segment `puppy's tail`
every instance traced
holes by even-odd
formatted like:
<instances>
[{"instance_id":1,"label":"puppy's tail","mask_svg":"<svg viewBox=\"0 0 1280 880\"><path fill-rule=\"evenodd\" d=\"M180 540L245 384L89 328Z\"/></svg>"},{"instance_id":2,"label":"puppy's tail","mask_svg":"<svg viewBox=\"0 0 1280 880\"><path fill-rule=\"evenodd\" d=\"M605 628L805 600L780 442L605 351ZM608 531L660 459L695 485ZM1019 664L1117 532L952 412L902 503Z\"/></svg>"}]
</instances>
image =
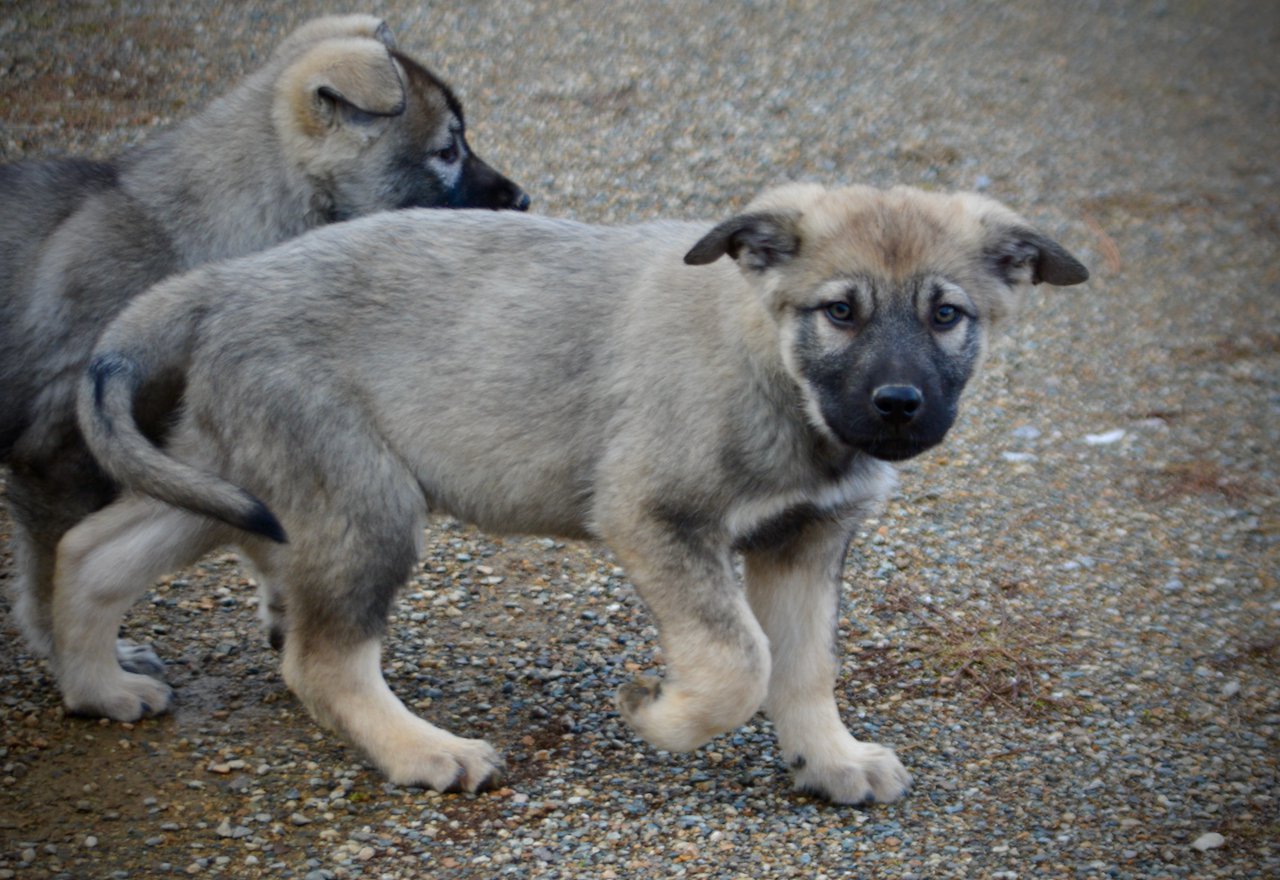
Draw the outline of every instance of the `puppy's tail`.
<instances>
[{"instance_id":1,"label":"puppy's tail","mask_svg":"<svg viewBox=\"0 0 1280 880\"><path fill-rule=\"evenodd\" d=\"M282 544L287 540L283 526L265 504L246 490L166 454L143 433L135 414L140 391L149 384L185 375L205 311L200 302L199 272L178 281L163 284L136 299L108 328L99 341L78 393L78 418L88 446L108 474L125 487Z\"/></svg>"}]
</instances>

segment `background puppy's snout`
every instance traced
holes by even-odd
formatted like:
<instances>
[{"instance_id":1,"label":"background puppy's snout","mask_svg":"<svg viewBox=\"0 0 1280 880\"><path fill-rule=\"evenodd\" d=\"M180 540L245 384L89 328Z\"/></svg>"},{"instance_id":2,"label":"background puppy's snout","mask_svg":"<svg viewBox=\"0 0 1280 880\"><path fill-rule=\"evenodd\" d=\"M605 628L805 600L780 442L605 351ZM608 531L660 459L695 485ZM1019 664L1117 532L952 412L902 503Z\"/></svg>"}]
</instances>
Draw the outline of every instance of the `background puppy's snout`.
<instances>
[{"instance_id":1,"label":"background puppy's snout","mask_svg":"<svg viewBox=\"0 0 1280 880\"><path fill-rule=\"evenodd\" d=\"M875 389L872 394L872 402L877 412L885 422L897 426L907 424L914 420L923 407L923 395L917 387L910 385L885 385Z\"/></svg>"}]
</instances>

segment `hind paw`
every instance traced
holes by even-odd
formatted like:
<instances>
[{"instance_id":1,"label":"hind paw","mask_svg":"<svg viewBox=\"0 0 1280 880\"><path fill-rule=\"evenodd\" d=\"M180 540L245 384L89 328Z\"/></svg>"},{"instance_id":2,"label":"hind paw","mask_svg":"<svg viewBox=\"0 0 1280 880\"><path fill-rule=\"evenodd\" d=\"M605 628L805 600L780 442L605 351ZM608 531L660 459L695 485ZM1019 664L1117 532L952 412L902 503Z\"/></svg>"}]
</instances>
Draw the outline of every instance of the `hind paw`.
<instances>
[{"instance_id":1,"label":"hind paw","mask_svg":"<svg viewBox=\"0 0 1280 880\"><path fill-rule=\"evenodd\" d=\"M469 739L446 734L416 754L397 755L389 766L382 768L389 779L396 784L421 786L442 792L472 792L485 791L495 787L501 775L503 760L495 749L483 739Z\"/></svg>"}]
</instances>

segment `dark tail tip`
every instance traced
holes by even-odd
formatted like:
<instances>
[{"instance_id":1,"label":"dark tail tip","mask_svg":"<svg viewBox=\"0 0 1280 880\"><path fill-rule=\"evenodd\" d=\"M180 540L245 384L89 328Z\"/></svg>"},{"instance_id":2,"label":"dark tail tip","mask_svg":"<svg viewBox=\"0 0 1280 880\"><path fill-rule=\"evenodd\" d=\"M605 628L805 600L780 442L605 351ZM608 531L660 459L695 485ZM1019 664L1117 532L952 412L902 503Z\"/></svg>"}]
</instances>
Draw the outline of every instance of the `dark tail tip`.
<instances>
[{"instance_id":1,"label":"dark tail tip","mask_svg":"<svg viewBox=\"0 0 1280 880\"><path fill-rule=\"evenodd\" d=\"M253 498L253 510L243 523L238 524L245 530L254 533L280 544L288 543L287 535L282 525L272 512L259 499Z\"/></svg>"},{"instance_id":2,"label":"dark tail tip","mask_svg":"<svg viewBox=\"0 0 1280 880\"><path fill-rule=\"evenodd\" d=\"M133 360L123 355L116 353L107 353L94 358L88 368L89 374L93 382L95 408L102 410L108 381L116 376L133 372L137 366Z\"/></svg>"}]
</instances>

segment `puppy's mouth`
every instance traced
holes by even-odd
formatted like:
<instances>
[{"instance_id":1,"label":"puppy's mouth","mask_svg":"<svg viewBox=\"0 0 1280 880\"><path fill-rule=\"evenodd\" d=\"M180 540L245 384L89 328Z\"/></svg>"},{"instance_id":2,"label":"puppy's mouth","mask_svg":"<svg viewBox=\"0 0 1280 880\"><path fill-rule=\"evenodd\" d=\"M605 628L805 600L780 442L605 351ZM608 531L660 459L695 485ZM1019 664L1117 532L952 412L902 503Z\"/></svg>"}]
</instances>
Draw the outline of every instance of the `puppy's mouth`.
<instances>
[{"instance_id":1,"label":"puppy's mouth","mask_svg":"<svg viewBox=\"0 0 1280 880\"><path fill-rule=\"evenodd\" d=\"M838 436L849 446L875 458L889 462L898 462L914 457L942 443L954 422L954 412L935 407L933 411L923 417L905 421L861 415L846 419L838 424L828 423Z\"/></svg>"},{"instance_id":2,"label":"puppy's mouth","mask_svg":"<svg viewBox=\"0 0 1280 880\"><path fill-rule=\"evenodd\" d=\"M902 437L900 438L879 438L869 443L859 444L862 451L878 459L890 462L902 461L913 457L937 445L942 438L936 440L914 437Z\"/></svg>"},{"instance_id":3,"label":"puppy's mouth","mask_svg":"<svg viewBox=\"0 0 1280 880\"><path fill-rule=\"evenodd\" d=\"M947 434L945 430L940 433L907 428L894 429L883 425L879 430L874 430L852 436L842 433L841 438L846 444L863 453L887 462L898 462L914 457L940 444Z\"/></svg>"}]
</instances>

